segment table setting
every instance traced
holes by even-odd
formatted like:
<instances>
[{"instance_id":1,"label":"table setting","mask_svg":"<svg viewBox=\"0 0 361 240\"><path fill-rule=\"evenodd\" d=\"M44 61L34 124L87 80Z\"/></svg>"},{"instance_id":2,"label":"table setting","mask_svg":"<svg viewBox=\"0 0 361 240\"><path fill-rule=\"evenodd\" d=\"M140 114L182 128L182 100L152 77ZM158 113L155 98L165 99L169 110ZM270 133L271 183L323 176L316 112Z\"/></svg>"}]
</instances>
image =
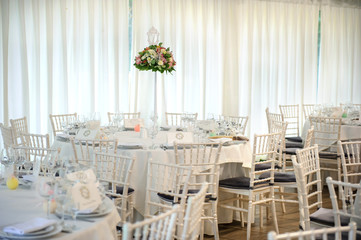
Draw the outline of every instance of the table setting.
<instances>
[{"instance_id":1,"label":"table setting","mask_svg":"<svg viewBox=\"0 0 361 240\"><path fill-rule=\"evenodd\" d=\"M77 239L81 238L98 239L114 239L116 234L115 230L116 226L121 219L111 199L106 196L104 187L99 182L93 169L83 166L65 165L61 167L63 171L56 169L47 174L40 173L39 175L29 174L25 175L21 173L14 171L14 165L9 164L2 170L0 189L0 210L1 214L0 223L0 238L11 239ZM3 159L15 158L13 156L1 155L1 163L11 161ZM28 184L22 184L24 178Z\"/></svg>"}]
</instances>

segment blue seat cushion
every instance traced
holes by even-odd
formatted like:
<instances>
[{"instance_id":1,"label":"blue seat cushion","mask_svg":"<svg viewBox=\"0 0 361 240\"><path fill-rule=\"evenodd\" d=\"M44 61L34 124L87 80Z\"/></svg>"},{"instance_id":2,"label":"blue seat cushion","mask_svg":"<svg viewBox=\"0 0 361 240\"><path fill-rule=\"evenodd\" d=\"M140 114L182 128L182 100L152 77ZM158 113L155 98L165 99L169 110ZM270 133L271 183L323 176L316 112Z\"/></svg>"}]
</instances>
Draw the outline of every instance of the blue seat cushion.
<instances>
[{"instance_id":1,"label":"blue seat cushion","mask_svg":"<svg viewBox=\"0 0 361 240\"><path fill-rule=\"evenodd\" d=\"M274 172L274 182L296 182L295 174L291 172ZM262 179L269 178L270 176L270 172L266 172L266 173L261 174L259 178Z\"/></svg>"},{"instance_id":2,"label":"blue seat cushion","mask_svg":"<svg viewBox=\"0 0 361 240\"><path fill-rule=\"evenodd\" d=\"M297 137L285 137L286 140L293 142L301 142L301 144L303 140L302 139L300 136L295 136Z\"/></svg>"},{"instance_id":3,"label":"blue seat cushion","mask_svg":"<svg viewBox=\"0 0 361 240\"><path fill-rule=\"evenodd\" d=\"M303 144L298 142L286 142L285 145L286 148L303 148Z\"/></svg>"},{"instance_id":4,"label":"blue seat cushion","mask_svg":"<svg viewBox=\"0 0 361 240\"><path fill-rule=\"evenodd\" d=\"M266 170L271 168L271 163L263 163L259 164L256 164L255 166L255 170L257 171ZM282 167L275 164L275 169L282 169Z\"/></svg>"}]
</instances>

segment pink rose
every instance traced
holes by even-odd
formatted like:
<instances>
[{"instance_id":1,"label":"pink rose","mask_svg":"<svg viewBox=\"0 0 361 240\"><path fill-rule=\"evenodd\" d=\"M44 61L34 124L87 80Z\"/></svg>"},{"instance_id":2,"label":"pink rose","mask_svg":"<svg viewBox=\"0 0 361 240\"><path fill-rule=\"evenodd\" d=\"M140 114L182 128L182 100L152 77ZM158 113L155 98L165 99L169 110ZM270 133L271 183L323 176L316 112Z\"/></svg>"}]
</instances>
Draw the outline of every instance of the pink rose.
<instances>
[{"instance_id":1,"label":"pink rose","mask_svg":"<svg viewBox=\"0 0 361 240\"><path fill-rule=\"evenodd\" d=\"M140 57L136 57L136 63L137 65L141 64L141 60Z\"/></svg>"}]
</instances>

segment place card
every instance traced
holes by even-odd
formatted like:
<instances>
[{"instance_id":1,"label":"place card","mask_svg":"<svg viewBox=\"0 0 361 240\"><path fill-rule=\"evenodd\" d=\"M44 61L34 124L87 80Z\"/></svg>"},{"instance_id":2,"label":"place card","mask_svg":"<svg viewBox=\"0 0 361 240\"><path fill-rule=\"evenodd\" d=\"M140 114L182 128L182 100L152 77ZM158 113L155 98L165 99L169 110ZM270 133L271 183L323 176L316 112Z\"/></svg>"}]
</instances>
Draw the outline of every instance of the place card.
<instances>
[{"instance_id":1,"label":"place card","mask_svg":"<svg viewBox=\"0 0 361 240\"><path fill-rule=\"evenodd\" d=\"M216 128L216 124L214 120L198 120L197 123L198 127L203 130L208 131L214 131Z\"/></svg>"},{"instance_id":2,"label":"place card","mask_svg":"<svg viewBox=\"0 0 361 240\"><path fill-rule=\"evenodd\" d=\"M172 145L175 143L173 142L182 143L189 143L193 142L193 133L191 132L168 132L167 135L167 143L168 145Z\"/></svg>"},{"instance_id":3,"label":"place card","mask_svg":"<svg viewBox=\"0 0 361 240\"><path fill-rule=\"evenodd\" d=\"M71 188L72 198L79 212L86 213L90 213L97 209L98 207L101 203L101 197L98 189L95 183L88 183L86 184L78 182Z\"/></svg>"},{"instance_id":4,"label":"place card","mask_svg":"<svg viewBox=\"0 0 361 240\"><path fill-rule=\"evenodd\" d=\"M91 169L86 169L88 170L74 172L72 173L67 174L66 177L71 181L75 181L86 180L88 182L95 183L97 180L96 176L93 170Z\"/></svg>"},{"instance_id":5,"label":"place card","mask_svg":"<svg viewBox=\"0 0 361 240\"><path fill-rule=\"evenodd\" d=\"M144 119L140 119L140 118L138 119L124 119L124 127L127 129L134 129L135 127L135 126L139 125L140 129L142 127L144 127Z\"/></svg>"},{"instance_id":6,"label":"place card","mask_svg":"<svg viewBox=\"0 0 361 240\"><path fill-rule=\"evenodd\" d=\"M77 134L75 138L76 139L91 140L96 139L99 134L98 135L99 131L100 130L93 130L85 128L86 129L80 129Z\"/></svg>"}]
</instances>

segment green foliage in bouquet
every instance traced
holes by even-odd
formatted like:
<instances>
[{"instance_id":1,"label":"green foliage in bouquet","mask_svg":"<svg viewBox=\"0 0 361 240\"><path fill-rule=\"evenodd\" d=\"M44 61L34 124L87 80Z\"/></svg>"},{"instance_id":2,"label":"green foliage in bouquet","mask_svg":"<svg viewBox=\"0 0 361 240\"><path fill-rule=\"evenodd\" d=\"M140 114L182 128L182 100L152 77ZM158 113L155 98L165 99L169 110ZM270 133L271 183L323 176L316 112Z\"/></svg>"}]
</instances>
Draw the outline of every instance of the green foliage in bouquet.
<instances>
[{"instance_id":1,"label":"green foliage in bouquet","mask_svg":"<svg viewBox=\"0 0 361 240\"><path fill-rule=\"evenodd\" d=\"M176 63L174 60L173 55L169 48L166 48L162 47L162 43L159 43L159 45L152 45L148 47L147 47L136 56L134 66L141 71L148 71L150 70L154 72L160 71L158 72L164 73L162 72L170 73L175 70L174 65L175 67Z\"/></svg>"}]
</instances>

